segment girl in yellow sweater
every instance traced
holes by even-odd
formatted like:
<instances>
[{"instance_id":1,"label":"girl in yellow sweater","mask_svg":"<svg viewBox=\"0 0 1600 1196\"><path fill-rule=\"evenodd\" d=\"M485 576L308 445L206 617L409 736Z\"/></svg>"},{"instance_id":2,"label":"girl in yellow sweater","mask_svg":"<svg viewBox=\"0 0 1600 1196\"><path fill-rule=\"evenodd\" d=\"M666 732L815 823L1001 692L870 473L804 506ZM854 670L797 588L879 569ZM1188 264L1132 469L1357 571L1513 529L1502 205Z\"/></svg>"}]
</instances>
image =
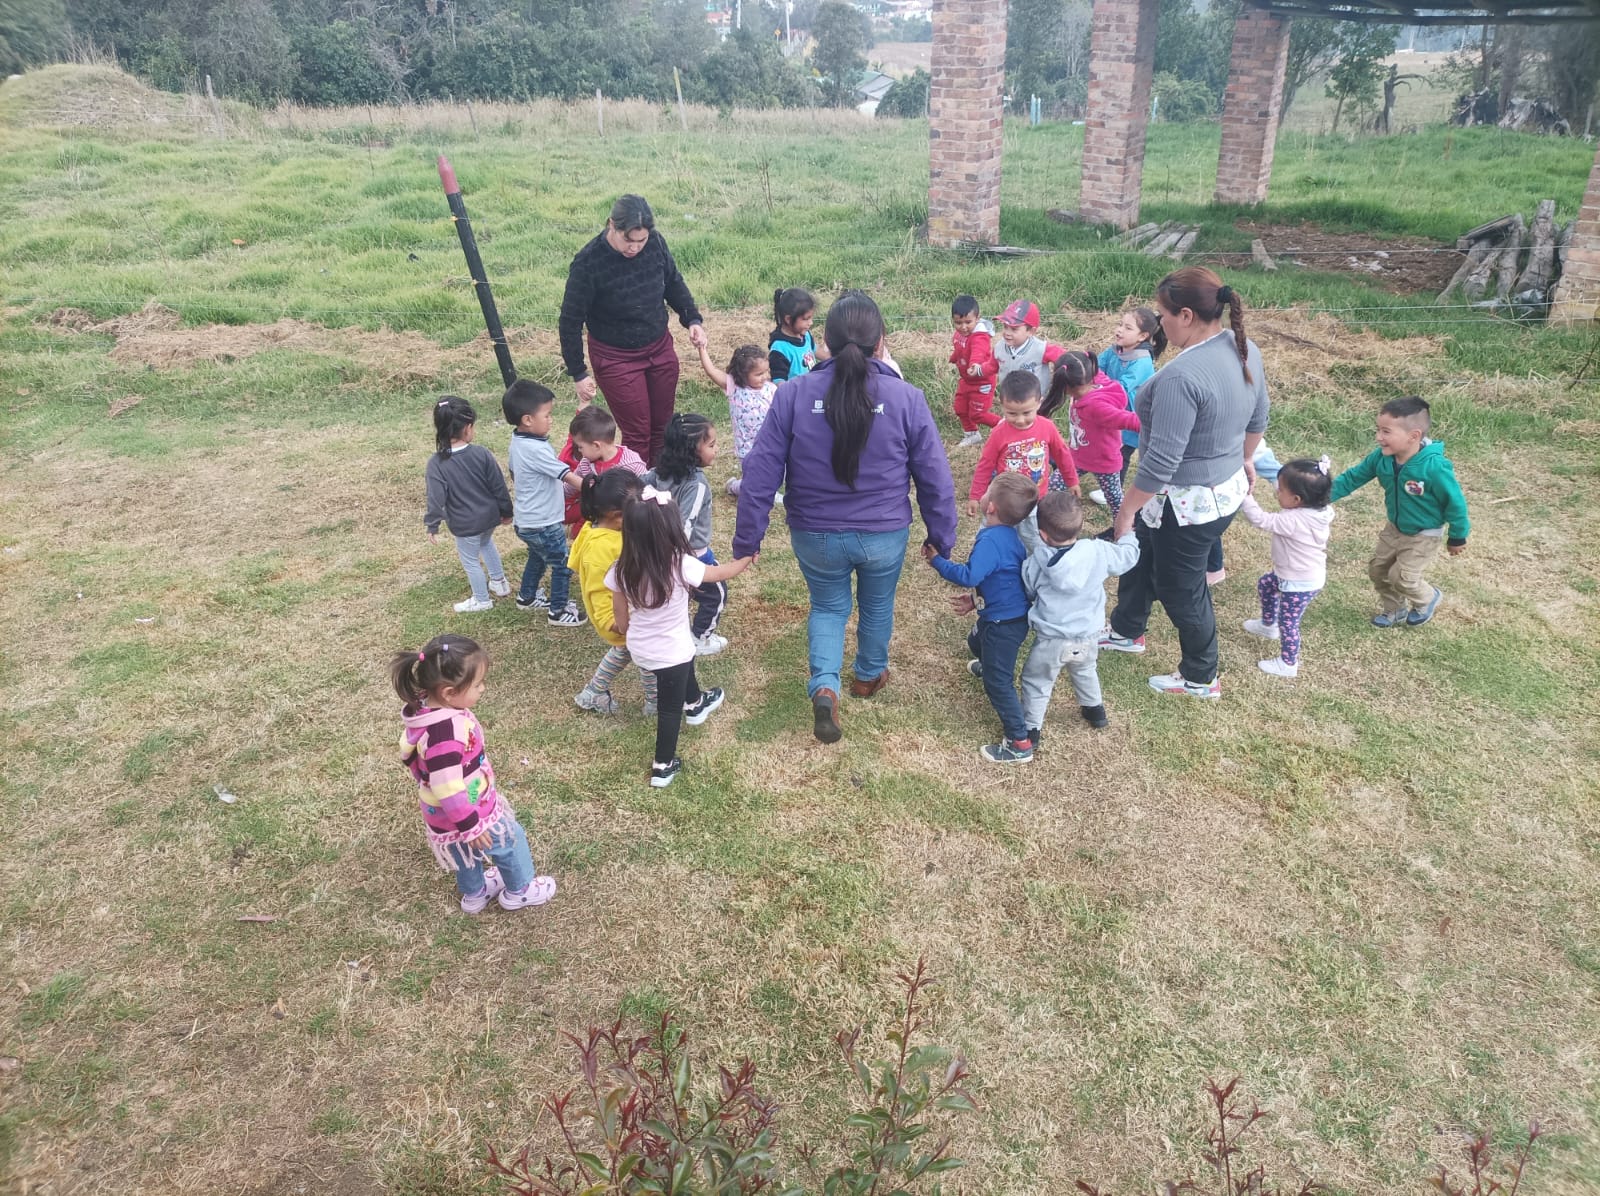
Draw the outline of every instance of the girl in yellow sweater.
<instances>
[{"instance_id":1,"label":"girl in yellow sweater","mask_svg":"<svg viewBox=\"0 0 1600 1196\"><path fill-rule=\"evenodd\" d=\"M611 591L604 585L604 577L620 556L622 543L622 509L626 501L639 495L642 485L638 475L622 468L585 478L579 496L584 521L570 550L568 565L576 577L591 626L609 647L590 681L574 699L579 708L605 714L621 714L621 707L611 692L611 684L632 659L622 634L616 631ZM656 715L657 693L655 673L640 669L645 701L644 712L647 717Z\"/></svg>"}]
</instances>

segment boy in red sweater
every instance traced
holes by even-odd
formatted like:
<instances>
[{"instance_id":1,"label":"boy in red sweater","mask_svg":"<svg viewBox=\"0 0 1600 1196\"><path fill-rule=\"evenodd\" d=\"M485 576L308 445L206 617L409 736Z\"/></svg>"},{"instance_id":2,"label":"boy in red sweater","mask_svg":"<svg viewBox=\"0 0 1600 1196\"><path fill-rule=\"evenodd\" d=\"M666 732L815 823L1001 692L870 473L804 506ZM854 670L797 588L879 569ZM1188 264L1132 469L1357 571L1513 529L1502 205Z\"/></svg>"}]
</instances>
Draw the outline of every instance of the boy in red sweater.
<instances>
[{"instance_id":1,"label":"boy in red sweater","mask_svg":"<svg viewBox=\"0 0 1600 1196\"><path fill-rule=\"evenodd\" d=\"M949 361L957 367L958 379L953 401L954 411L965 433L956 447L965 448L980 444L985 437L978 427L994 428L1000 420L993 412L993 380L997 370L992 345L993 330L991 324L981 318L977 299L962 293L952 303L952 350Z\"/></svg>"},{"instance_id":2,"label":"boy in red sweater","mask_svg":"<svg viewBox=\"0 0 1600 1196\"><path fill-rule=\"evenodd\" d=\"M1062 474L1068 491L1079 494L1078 474L1068 447L1051 421L1037 415L1042 395L1038 379L1031 370L1017 370L1008 375L999 387L1004 422L996 426L985 445L977 466L969 493L969 514L977 514L978 501L996 475L1003 472L1019 472L1034 483L1041 498L1048 492L1052 462Z\"/></svg>"}]
</instances>

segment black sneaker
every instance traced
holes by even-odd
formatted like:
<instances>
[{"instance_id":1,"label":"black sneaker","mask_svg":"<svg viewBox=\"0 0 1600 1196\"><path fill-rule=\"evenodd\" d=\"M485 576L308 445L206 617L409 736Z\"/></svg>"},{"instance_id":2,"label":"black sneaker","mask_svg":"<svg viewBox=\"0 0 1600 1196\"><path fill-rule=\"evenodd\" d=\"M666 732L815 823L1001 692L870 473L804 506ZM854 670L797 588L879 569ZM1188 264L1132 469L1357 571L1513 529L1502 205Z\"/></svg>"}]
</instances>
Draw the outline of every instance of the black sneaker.
<instances>
[{"instance_id":1,"label":"black sneaker","mask_svg":"<svg viewBox=\"0 0 1600 1196\"><path fill-rule=\"evenodd\" d=\"M684 706L684 720L688 725L696 726L704 723L710 716L724 702L725 694L721 687L703 690L698 701Z\"/></svg>"},{"instance_id":2,"label":"black sneaker","mask_svg":"<svg viewBox=\"0 0 1600 1196\"><path fill-rule=\"evenodd\" d=\"M668 763L664 764L657 762L652 764L649 785L654 788L664 788L672 784L676 777L681 773L683 766L680 758L675 757Z\"/></svg>"},{"instance_id":3,"label":"black sneaker","mask_svg":"<svg viewBox=\"0 0 1600 1196\"><path fill-rule=\"evenodd\" d=\"M1103 705L1081 706L1080 708L1083 719L1093 728L1102 729L1109 726L1109 721Z\"/></svg>"},{"instance_id":4,"label":"black sneaker","mask_svg":"<svg viewBox=\"0 0 1600 1196\"><path fill-rule=\"evenodd\" d=\"M1042 728L1030 728L1028 734L1030 740L1036 748L1040 745L1042 738Z\"/></svg>"},{"instance_id":5,"label":"black sneaker","mask_svg":"<svg viewBox=\"0 0 1600 1196\"><path fill-rule=\"evenodd\" d=\"M552 609L547 619L548 625L552 627L565 628L571 628L580 627L586 624L588 620L584 612L573 602L569 601L563 610L559 612Z\"/></svg>"}]
</instances>

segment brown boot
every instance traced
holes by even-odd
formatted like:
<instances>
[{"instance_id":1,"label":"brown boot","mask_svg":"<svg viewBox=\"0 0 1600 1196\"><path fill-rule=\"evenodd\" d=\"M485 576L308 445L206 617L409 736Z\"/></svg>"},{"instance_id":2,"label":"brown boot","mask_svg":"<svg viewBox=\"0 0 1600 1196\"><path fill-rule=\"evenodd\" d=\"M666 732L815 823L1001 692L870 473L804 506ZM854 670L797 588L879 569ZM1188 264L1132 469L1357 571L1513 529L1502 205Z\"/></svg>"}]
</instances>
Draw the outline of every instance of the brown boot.
<instances>
[{"instance_id":1,"label":"brown boot","mask_svg":"<svg viewBox=\"0 0 1600 1196\"><path fill-rule=\"evenodd\" d=\"M890 671L887 667L876 677L865 681L858 679L853 680L850 687L850 691L853 697L862 698L870 698L882 689L888 682L890 678Z\"/></svg>"},{"instance_id":2,"label":"brown boot","mask_svg":"<svg viewBox=\"0 0 1600 1196\"><path fill-rule=\"evenodd\" d=\"M815 738L824 743L835 743L843 736L838 719L838 695L834 690L824 688L817 691L812 697Z\"/></svg>"}]
</instances>

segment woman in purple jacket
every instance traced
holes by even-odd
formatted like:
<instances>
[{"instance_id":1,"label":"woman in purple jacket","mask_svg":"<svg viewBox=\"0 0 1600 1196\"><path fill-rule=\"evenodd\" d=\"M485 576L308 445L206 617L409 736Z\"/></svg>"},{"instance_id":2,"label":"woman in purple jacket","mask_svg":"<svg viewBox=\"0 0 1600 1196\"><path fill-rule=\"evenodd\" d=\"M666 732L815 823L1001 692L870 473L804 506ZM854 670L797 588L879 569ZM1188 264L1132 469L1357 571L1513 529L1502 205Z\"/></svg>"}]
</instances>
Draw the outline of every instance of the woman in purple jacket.
<instances>
[{"instance_id":1,"label":"woman in purple jacket","mask_svg":"<svg viewBox=\"0 0 1600 1196\"><path fill-rule=\"evenodd\" d=\"M823 336L832 356L811 372L778 387L769 414L744 465L733 546L735 557L756 554L767 530L775 496L786 483L785 510L794 553L809 590L809 689L817 739L829 744L841 738L838 706L845 626L852 609L852 579L859 611L852 695L869 698L886 685L895 593L906 554L912 515L909 491L914 482L929 544L947 556L955 541L957 521L953 481L945 451L923 392L905 382L880 359L885 325L876 303L861 291L846 291L830 309Z\"/></svg>"}]
</instances>

